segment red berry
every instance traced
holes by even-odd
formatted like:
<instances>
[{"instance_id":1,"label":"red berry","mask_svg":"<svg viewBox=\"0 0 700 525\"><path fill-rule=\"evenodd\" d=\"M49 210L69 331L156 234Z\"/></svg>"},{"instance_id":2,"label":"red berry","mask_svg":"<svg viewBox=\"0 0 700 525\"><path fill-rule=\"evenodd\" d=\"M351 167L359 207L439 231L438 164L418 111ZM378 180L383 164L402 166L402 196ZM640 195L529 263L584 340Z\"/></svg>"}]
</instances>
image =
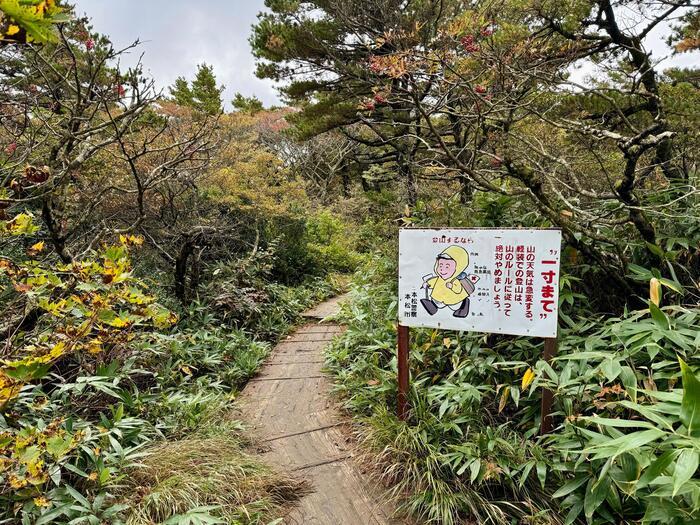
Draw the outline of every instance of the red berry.
<instances>
[{"instance_id":1,"label":"red berry","mask_svg":"<svg viewBox=\"0 0 700 525\"><path fill-rule=\"evenodd\" d=\"M374 101L379 104L384 104L388 101L387 100L384 96L379 93L378 93L374 95Z\"/></svg>"},{"instance_id":2,"label":"red berry","mask_svg":"<svg viewBox=\"0 0 700 525\"><path fill-rule=\"evenodd\" d=\"M481 85L476 85L474 89L476 93L482 94L486 93L487 89L485 86Z\"/></svg>"},{"instance_id":3,"label":"red berry","mask_svg":"<svg viewBox=\"0 0 700 525\"><path fill-rule=\"evenodd\" d=\"M86 42L86 47L88 51L90 51L95 48L95 43L93 39L92 38L88 38Z\"/></svg>"}]
</instances>

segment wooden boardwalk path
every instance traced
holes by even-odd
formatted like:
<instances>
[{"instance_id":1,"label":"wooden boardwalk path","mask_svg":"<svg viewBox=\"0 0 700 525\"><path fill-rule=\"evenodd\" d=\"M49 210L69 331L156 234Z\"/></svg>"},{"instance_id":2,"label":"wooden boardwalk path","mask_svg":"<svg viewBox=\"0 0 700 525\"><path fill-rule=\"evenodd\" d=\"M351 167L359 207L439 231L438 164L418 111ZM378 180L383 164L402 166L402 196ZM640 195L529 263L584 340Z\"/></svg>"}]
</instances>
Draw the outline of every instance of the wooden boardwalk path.
<instances>
[{"instance_id":1,"label":"wooden boardwalk path","mask_svg":"<svg viewBox=\"0 0 700 525\"><path fill-rule=\"evenodd\" d=\"M266 461L277 468L302 474L312 482L314 492L302 499L299 506L285 519L285 523L329 525L360 525L401 523L390 518L392 509L380 502L381 491L358 468L353 459L353 453L342 427L344 421L329 397L331 382L323 373L323 348L344 329L336 324L319 322L319 320L337 312L342 297L327 301L305 314L311 320L277 346L257 377L250 381L239 398L244 418L252 427L257 437L271 448L265 455Z\"/></svg>"}]
</instances>

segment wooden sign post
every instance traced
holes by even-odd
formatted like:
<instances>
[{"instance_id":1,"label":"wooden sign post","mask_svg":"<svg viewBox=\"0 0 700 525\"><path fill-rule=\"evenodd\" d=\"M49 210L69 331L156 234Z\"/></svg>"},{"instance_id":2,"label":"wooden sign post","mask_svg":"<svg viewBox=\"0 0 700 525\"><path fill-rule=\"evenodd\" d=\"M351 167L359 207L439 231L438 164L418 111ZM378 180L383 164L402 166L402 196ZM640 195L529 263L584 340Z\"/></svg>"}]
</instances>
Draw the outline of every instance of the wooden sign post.
<instances>
[{"instance_id":1,"label":"wooden sign post","mask_svg":"<svg viewBox=\"0 0 700 525\"><path fill-rule=\"evenodd\" d=\"M552 429L551 412L553 398L553 394L550 390L545 388L542 392L541 405L541 424L540 433L543 435L550 433ZM552 358L556 355L558 346L558 339L556 338L545 338L543 359L548 363L551 363Z\"/></svg>"},{"instance_id":2,"label":"wooden sign post","mask_svg":"<svg viewBox=\"0 0 700 525\"><path fill-rule=\"evenodd\" d=\"M408 400L409 378L409 367L408 363L409 353L409 327L398 324L398 385L397 408L397 415L401 420L406 421L408 414Z\"/></svg>"},{"instance_id":3,"label":"wooden sign post","mask_svg":"<svg viewBox=\"0 0 700 525\"><path fill-rule=\"evenodd\" d=\"M544 338L544 361L550 362L557 350L558 292L562 235L559 229L480 229L401 229L399 235L399 294L397 415L402 421L408 418L409 368L409 327L424 327ZM541 407L541 434L551 432L552 392L543 388Z\"/></svg>"}]
</instances>

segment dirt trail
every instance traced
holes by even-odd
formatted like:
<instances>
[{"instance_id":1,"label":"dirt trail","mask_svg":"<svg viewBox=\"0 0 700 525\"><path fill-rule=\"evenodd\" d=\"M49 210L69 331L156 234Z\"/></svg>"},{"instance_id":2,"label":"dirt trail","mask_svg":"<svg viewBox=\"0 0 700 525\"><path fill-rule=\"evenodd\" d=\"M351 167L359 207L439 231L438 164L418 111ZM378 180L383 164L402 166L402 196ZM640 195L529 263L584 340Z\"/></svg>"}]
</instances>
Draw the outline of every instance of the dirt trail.
<instances>
[{"instance_id":1,"label":"dirt trail","mask_svg":"<svg viewBox=\"0 0 700 525\"><path fill-rule=\"evenodd\" d=\"M330 398L331 380L323 374L323 348L344 329L336 324L318 321L337 312L343 296L324 303L304 314L310 320L277 346L257 377L250 381L239 398L244 418L252 426L255 433L271 449L264 455L267 462L279 468L300 473L309 478L315 491L302 499L300 505L285 519L285 523L331 525L395 524L400 522L390 518L392 510L380 501L381 492L359 469L352 458L353 453L341 427L343 420Z\"/></svg>"}]
</instances>

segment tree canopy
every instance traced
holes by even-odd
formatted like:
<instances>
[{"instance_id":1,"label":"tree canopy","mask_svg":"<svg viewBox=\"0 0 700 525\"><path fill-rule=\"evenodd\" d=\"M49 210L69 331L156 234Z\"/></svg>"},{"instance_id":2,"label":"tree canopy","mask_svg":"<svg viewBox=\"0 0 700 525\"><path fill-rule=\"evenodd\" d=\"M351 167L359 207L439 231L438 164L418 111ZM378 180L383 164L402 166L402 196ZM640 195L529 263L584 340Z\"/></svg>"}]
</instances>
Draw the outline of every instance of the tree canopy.
<instances>
[{"instance_id":1,"label":"tree canopy","mask_svg":"<svg viewBox=\"0 0 700 525\"><path fill-rule=\"evenodd\" d=\"M173 100L179 105L193 108L201 113L213 116L220 114L223 110L223 103L221 95L225 86L217 86L216 78L212 67L205 64L199 64L195 77L190 83L183 77L178 77L173 86L170 87L170 93Z\"/></svg>"}]
</instances>

